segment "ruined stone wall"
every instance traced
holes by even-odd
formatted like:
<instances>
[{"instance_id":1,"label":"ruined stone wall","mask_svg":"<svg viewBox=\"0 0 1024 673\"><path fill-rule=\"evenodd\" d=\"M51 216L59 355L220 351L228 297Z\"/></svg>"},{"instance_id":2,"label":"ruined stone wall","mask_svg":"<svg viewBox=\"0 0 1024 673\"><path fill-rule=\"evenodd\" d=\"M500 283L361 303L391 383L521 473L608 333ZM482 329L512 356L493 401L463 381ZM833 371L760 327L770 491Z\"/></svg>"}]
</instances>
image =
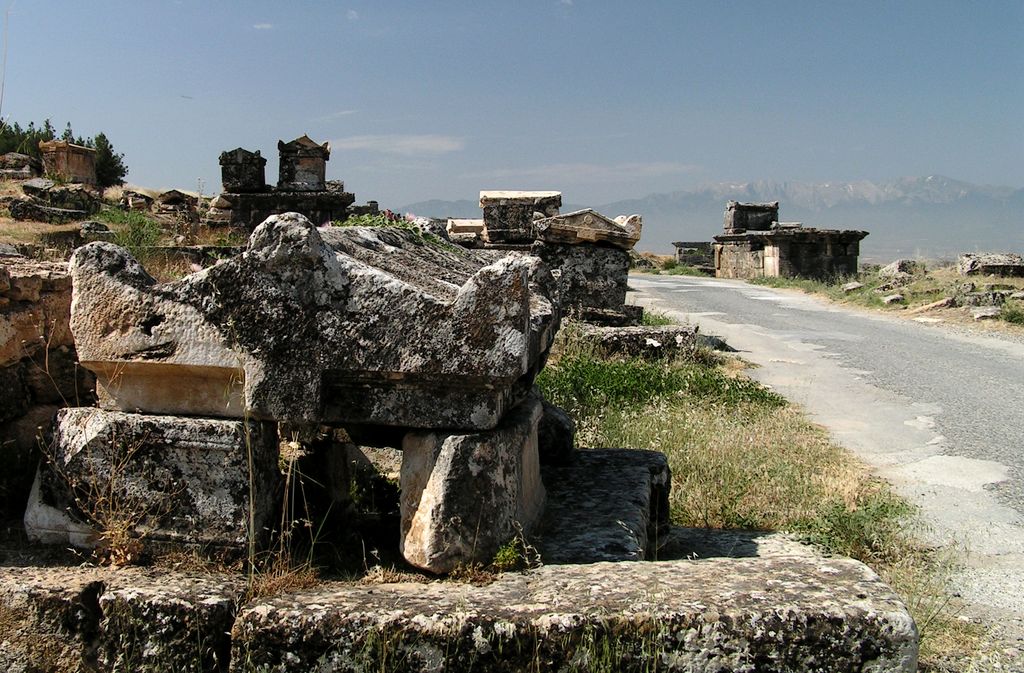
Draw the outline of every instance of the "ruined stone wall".
<instances>
[{"instance_id":1,"label":"ruined stone wall","mask_svg":"<svg viewBox=\"0 0 1024 673\"><path fill-rule=\"evenodd\" d=\"M711 265L713 262L713 250L711 241L696 241L694 242L674 242L676 261L680 264L691 266Z\"/></svg>"},{"instance_id":2,"label":"ruined stone wall","mask_svg":"<svg viewBox=\"0 0 1024 673\"><path fill-rule=\"evenodd\" d=\"M271 215L288 212L298 212L319 226L332 221L346 219L349 214L348 210L355 200L354 194L342 190L313 192L309 191L286 191L277 190L259 193L224 193L218 198L230 204L230 219L232 226L239 226L251 231Z\"/></svg>"},{"instance_id":3,"label":"ruined stone wall","mask_svg":"<svg viewBox=\"0 0 1024 673\"><path fill-rule=\"evenodd\" d=\"M0 516L15 516L23 510L39 456L37 436L49 426L52 417L59 407L92 402L93 376L78 366L69 324L71 297L71 281L64 263L35 261L19 256L0 256L0 466Z\"/></svg>"},{"instance_id":4,"label":"ruined stone wall","mask_svg":"<svg viewBox=\"0 0 1024 673\"><path fill-rule=\"evenodd\" d=\"M857 273L859 250L859 240L851 241L842 236L823 233L821 235L804 238L798 238L788 243L780 242L779 246L782 259L778 275L790 277L823 278L853 275Z\"/></svg>"},{"instance_id":5,"label":"ruined stone wall","mask_svg":"<svg viewBox=\"0 0 1024 673\"><path fill-rule=\"evenodd\" d=\"M714 244L715 267L716 277L727 278L752 278L764 276L764 258L765 252L763 244L753 241L743 240Z\"/></svg>"}]
</instances>

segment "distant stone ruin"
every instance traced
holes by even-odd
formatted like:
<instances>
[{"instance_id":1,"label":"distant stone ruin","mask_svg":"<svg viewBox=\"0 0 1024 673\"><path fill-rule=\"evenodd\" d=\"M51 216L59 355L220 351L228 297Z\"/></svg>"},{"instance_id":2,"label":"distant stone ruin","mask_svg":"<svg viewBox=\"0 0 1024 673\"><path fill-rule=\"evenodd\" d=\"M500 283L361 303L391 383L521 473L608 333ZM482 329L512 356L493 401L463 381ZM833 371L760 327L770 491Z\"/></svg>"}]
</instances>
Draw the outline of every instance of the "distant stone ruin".
<instances>
[{"instance_id":1,"label":"distant stone ruin","mask_svg":"<svg viewBox=\"0 0 1024 673\"><path fill-rule=\"evenodd\" d=\"M867 236L869 232L854 230L829 230L803 227L801 223L778 221L779 203L743 203L729 201L726 207L724 221L724 233L713 238L715 276L725 278L791 277L824 278L853 275L857 272L860 240Z\"/></svg>"},{"instance_id":2,"label":"distant stone ruin","mask_svg":"<svg viewBox=\"0 0 1024 673\"><path fill-rule=\"evenodd\" d=\"M675 248L675 259L678 264L698 268L713 273L714 269L714 251L711 241L679 241L672 244Z\"/></svg>"},{"instance_id":3,"label":"distant stone ruin","mask_svg":"<svg viewBox=\"0 0 1024 673\"><path fill-rule=\"evenodd\" d=\"M96 156L96 149L82 146L59 140L38 142L45 174L66 182L95 185L97 181L95 164Z\"/></svg>"},{"instance_id":4,"label":"distant stone ruin","mask_svg":"<svg viewBox=\"0 0 1024 673\"><path fill-rule=\"evenodd\" d=\"M527 252L541 258L557 279L563 308L584 320L607 324L622 325L638 323L643 309L625 304L629 264L629 252L640 238L643 220L640 215L621 216L611 220L590 208L560 215L562 194L554 191L481 191L479 204L483 211L483 219L449 219L447 229L451 241L467 247L487 250Z\"/></svg>"},{"instance_id":5,"label":"distant stone ruin","mask_svg":"<svg viewBox=\"0 0 1024 673\"><path fill-rule=\"evenodd\" d=\"M355 195L345 191L343 181L326 181L326 164L330 156L329 143L319 144L304 135L289 142L279 141L279 178L276 188L266 184L265 173L266 160L260 153L238 148L220 154L223 193L214 198L203 222L211 226L226 225L239 227L250 231L271 215L287 212L299 212L318 225L343 220L354 214L376 214L378 205L372 201L364 206L354 206Z\"/></svg>"}]
</instances>

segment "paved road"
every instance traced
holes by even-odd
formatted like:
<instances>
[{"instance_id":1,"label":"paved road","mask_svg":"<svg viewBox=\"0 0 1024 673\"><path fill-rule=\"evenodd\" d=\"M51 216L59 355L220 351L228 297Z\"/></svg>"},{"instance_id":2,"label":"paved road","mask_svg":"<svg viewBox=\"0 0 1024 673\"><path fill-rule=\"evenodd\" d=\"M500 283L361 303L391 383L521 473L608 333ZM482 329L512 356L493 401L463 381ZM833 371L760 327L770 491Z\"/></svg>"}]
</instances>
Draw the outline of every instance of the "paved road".
<instances>
[{"instance_id":1,"label":"paved road","mask_svg":"<svg viewBox=\"0 0 1024 673\"><path fill-rule=\"evenodd\" d=\"M764 288L737 281L688 277L633 275L630 301L699 325L701 332L720 336L758 366L750 374L801 405L841 443L857 453L920 507L929 527L922 534L936 542L961 545L968 550L968 568L957 577L960 591L982 614L1015 623L1016 631L1024 621L1024 342L974 335L939 325L841 308L798 292Z\"/></svg>"}]
</instances>

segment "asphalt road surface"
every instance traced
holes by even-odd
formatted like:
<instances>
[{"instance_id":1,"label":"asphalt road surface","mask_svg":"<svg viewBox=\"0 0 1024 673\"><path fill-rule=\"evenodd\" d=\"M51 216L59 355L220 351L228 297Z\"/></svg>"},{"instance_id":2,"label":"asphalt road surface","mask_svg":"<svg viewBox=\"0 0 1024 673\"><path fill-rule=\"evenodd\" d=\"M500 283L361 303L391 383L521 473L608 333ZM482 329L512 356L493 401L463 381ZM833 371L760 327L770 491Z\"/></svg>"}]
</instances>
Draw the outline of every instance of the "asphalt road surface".
<instances>
[{"instance_id":1,"label":"asphalt road surface","mask_svg":"<svg viewBox=\"0 0 1024 673\"><path fill-rule=\"evenodd\" d=\"M1024 623L1024 341L981 335L943 325L839 307L796 291L764 288L739 281L677 276L631 275L629 301L699 326L701 333L719 336L757 366L749 374L805 408L812 418L829 429L836 441L857 453L920 507L927 526L920 532L927 540L964 549L965 569L955 577L957 588L977 615L997 620L1019 634Z\"/></svg>"}]
</instances>

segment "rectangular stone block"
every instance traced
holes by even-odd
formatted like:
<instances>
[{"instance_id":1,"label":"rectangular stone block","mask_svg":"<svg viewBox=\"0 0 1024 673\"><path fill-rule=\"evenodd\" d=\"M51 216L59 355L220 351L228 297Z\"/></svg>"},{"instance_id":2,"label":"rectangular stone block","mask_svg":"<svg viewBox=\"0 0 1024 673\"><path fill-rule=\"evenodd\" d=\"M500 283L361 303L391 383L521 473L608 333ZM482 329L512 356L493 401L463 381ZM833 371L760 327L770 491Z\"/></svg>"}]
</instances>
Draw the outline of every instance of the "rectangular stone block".
<instances>
[{"instance_id":1,"label":"rectangular stone block","mask_svg":"<svg viewBox=\"0 0 1024 673\"><path fill-rule=\"evenodd\" d=\"M260 600L241 609L234 628L232 670L272 670L280 672L382 670L399 663L402 671L636 671L799 673L817 672L910 673L917 670L918 636L916 626L900 599L866 565L847 559L810 557L631 563L598 563L582 566L548 566L526 573L505 574L486 586L447 583L358 585L330 583L300 593Z\"/></svg>"},{"instance_id":2,"label":"rectangular stone block","mask_svg":"<svg viewBox=\"0 0 1024 673\"><path fill-rule=\"evenodd\" d=\"M278 504L277 438L275 425L263 422L140 415L78 407L59 411L47 457L24 520L29 537L37 541L88 546L111 544L112 533L123 532L145 545L160 546L166 544L243 549L251 539L266 539Z\"/></svg>"},{"instance_id":3,"label":"rectangular stone block","mask_svg":"<svg viewBox=\"0 0 1024 673\"><path fill-rule=\"evenodd\" d=\"M531 251L540 257L557 277L560 293L560 301L564 310L599 309L621 311L626 298L629 266L629 253L619 248L590 245L573 245L550 243L537 243Z\"/></svg>"},{"instance_id":4,"label":"rectangular stone block","mask_svg":"<svg viewBox=\"0 0 1024 673\"><path fill-rule=\"evenodd\" d=\"M603 561L640 561L656 559L659 548L668 540L671 474L665 455L654 451L623 449L584 449L574 453L574 460L565 466L546 465L542 470L548 501L536 544L544 564L592 563Z\"/></svg>"},{"instance_id":5,"label":"rectangular stone block","mask_svg":"<svg viewBox=\"0 0 1024 673\"><path fill-rule=\"evenodd\" d=\"M404 437L401 473L401 550L407 561L420 568L437 573L449 572L460 565L490 562L498 548L512 539L519 530L529 532L542 512L546 493L539 472L537 433L542 410L539 398L532 396L510 412L494 430L472 434L456 434L437 432L410 432Z\"/></svg>"},{"instance_id":6,"label":"rectangular stone block","mask_svg":"<svg viewBox=\"0 0 1024 673\"><path fill-rule=\"evenodd\" d=\"M497 243L531 242L536 239L537 230L534 224L534 212L550 217L557 214L561 204L561 192L491 191L481 191L479 204L483 211L483 237L486 242Z\"/></svg>"}]
</instances>

